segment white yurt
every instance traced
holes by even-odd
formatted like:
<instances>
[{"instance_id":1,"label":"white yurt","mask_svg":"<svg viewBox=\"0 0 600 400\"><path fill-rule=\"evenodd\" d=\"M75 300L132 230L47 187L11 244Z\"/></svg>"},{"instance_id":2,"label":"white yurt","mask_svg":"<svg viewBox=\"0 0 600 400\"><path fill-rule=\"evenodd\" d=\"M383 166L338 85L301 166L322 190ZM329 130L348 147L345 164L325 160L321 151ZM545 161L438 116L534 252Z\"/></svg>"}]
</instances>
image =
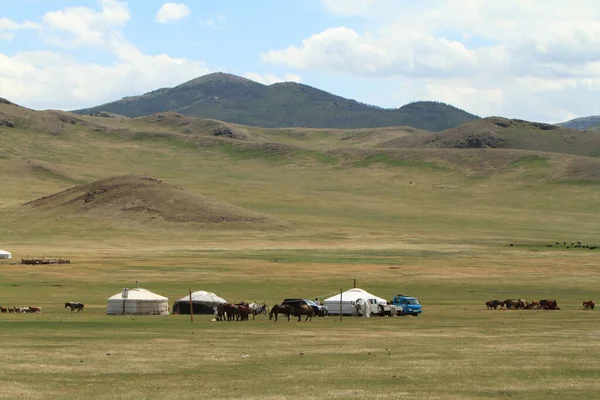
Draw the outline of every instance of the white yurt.
<instances>
[{"instance_id":1,"label":"white yurt","mask_svg":"<svg viewBox=\"0 0 600 400\"><path fill-rule=\"evenodd\" d=\"M214 314L218 305L227 303L228 302L224 299L211 292L203 291L197 291L192 293L192 309L194 314ZM173 313L182 314L190 314L190 298L189 294L174 302L173 307L172 306Z\"/></svg>"},{"instance_id":2,"label":"white yurt","mask_svg":"<svg viewBox=\"0 0 600 400\"><path fill-rule=\"evenodd\" d=\"M341 303L341 311L342 315L357 315L370 316L373 308L378 307L378 304L387 304L386 300L377 296L373 295L362 289L358 288L353 288L342 293L340 299L340 293L324 300L324 305L327 306L329 316L330 315L340 315L340 301Z\"/></svg>"},{"instance_id":3,"label":"white yurt","mask_svg":"<svg viewBox=\"0 0 600 400\"><path fill-rule=\"evenodd\" d=\"M4 250L0 250L0 259L10 259L12 258L12 254L9 252Z\"/></svg>"},{"instance_id":4,"label":"white yurt","mask_svg":"<svg viewBox=\"0 0 600 400\"><path fill-rule=\"evenodd\" d=\"M124 288L122 292L110 297L107 302L107 315L167 315L169 310L168 302L168 298L159 295L142 288Z\"/></svg>"}]
</instances>

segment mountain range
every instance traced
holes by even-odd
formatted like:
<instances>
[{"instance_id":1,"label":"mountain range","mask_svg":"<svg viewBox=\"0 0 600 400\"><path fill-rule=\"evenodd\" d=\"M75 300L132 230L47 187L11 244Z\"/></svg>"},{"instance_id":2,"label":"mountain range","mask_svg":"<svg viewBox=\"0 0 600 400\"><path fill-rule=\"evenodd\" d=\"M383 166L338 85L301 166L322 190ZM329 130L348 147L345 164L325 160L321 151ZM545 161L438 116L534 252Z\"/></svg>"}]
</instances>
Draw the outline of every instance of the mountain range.
<instances>
[{"instance_id":1,"label":"mountain range","mask_svg":"<svg viewBox=\"0 0 600 400\"><path fill-rule=\"evenodd\" d=\"M75 110L74 113L93 115L104 112L118 114L128 117L138 117L160 112L173 111L188 116L214 119L238 124L271 128L294 127L323 128L368 128L392 126L408 126L430 131L439 131L457 126L480 118L479 117L447 104L438 102L422 101L411 103L397 109L386 109L344 98L307 85L292 82L288 82L265 85L239 76L223 73L213 73L189 81L172 88L163 88L138 96L126 97L120 100L90 108Z\"/></svg>"}]
</instances>

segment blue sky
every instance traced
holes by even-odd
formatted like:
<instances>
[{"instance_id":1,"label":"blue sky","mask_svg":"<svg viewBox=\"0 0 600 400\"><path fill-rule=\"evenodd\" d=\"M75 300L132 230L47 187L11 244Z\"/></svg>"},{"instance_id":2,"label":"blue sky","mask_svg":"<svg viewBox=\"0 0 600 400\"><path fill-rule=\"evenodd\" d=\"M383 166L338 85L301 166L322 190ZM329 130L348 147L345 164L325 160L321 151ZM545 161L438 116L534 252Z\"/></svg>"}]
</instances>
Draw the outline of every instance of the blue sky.
<instances>
[{"instance_id":1,"label":"blue sky","mask_svg":"<svg viewBox=\"0 0 600 400\"><path fill-rule=\"evenodd\" d=\"M498 115L547 122L557 122L576 117L599 114L600 65L600 9L595 0L505 0L498 2L483 0L232 0L223 2L196 0L170 2L150 0L0 0L9 6L0 8L0 96L35 109L71 109L87 107L177 84L210 72L223 71L247 77L265 84L288 80L300 82L346 97L384 107L398 107L415 100L433 100L446 102L481 116Z\"/></svg>"}]
</instances>

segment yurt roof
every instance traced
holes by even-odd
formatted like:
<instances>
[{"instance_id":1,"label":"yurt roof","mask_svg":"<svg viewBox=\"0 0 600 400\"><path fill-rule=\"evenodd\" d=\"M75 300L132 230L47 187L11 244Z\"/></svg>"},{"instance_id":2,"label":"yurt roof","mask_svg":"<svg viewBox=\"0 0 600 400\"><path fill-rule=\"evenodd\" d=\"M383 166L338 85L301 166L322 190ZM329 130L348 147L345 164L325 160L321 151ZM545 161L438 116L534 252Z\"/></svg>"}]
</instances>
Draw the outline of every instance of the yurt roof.
<instances>
[{"instance_id":1,"label":"yurt roof","mask_svg":"<svg viewBox=\"0 0 600 400\"><path fill-rule=\"evenodd\" d=\"M359 299L376 299L378 303L386 303L388 302L384 299L374 295L362 289L358 288L354 288L346 291L342 293L342 302L349 301L355 301ZM340 293L333 296L324 300L326 302L340 302Z\"/></svg>"},{"instance_id":2,"label":"yurt roof","mask_svg":"<svg viewBox=\"0 0 600 400\"><path fill-rule=\"evenodd\" d=\"M146 289L140 288L132 288L128 290L128 294L126 298L122 298L123 292L118 293L110 297L109 300L116 300L120 299L133 300L168 300L168 298L154 293Z\"/></svg>"},{"instance_id":3,"label":"yurt roof","mask_svg":"<svg viewBox=\"0 0 600 400\"><path fill-rule=\"evenodd\" d=\"M0 254L10 255L11 253L7 251L3 250L0 250Z\"/></svg>"},{"instance_id":4,"label":"yurt roof","mask_svg":"<svg viewBox=\"0 0 600 400\"><path fill-rule=\"evenodd\" d=\"M211 292L203 291L197 291L192 293L192 302L197 302L212 303L223 304L228 302L224 299ZM189 302L189 294L176 301L181 302Z\"/></svg>"}]
</instances>

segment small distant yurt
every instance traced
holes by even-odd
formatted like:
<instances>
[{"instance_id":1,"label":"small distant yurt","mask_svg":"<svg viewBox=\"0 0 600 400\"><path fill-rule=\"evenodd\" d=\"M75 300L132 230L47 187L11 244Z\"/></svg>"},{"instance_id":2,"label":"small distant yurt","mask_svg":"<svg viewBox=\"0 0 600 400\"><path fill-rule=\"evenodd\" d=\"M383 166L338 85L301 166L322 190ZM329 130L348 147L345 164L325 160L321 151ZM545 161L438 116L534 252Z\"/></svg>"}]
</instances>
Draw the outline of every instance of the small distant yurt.
<instances>
[{"instance_id":1,"label":"small distant yurt","mask_svg":"<svg viewBox=\"0 0 600 400\"><path fill-rule=\"evenodd\" d=\"M4 250L0 250L0 259L10 259L12 258L12 254L9 252Z\"/></svg>"},{"instance_id":2,"label":"small distant yurt","mask_svg":"<svg viewBox=\"0 0 600 400\"><path fill-rule=\"evenodd\" d=\"M324 305L327 307L329 315L339 315L341 310L342 315L355 315L370 316L372 310L380 304L387 304L386 300L371 294L364 290L357 288L353 288L342 293L340 298L340 293L324 300Z\"/></svg>"},{"instance_id":3,"label":"small distant yurt","mask_svg":"<svg viewBox=\"0 0 600 400\"><path fill-rule=\"evenodd\" d=\"M126 288L120 293L116 294L108 299L107 304L107 315L167 315L169 310L168 298L159 295L145 289L136 287L130 289Z\"/></svg>"},{"instance_id":4,"label":"small distant yurt","mask_svg":"<svg viewBox=\"0 0 600 400\"><path fill-rule=\"evenodd\" d=\"M194 314L214 314L219 304L225 304L227 301L213 293L205 291L197 291L192 293L192 309ZM187 295L174 302L172 309L174 314L190 314L190 296Z\"/></svg>"}]
</instances>

